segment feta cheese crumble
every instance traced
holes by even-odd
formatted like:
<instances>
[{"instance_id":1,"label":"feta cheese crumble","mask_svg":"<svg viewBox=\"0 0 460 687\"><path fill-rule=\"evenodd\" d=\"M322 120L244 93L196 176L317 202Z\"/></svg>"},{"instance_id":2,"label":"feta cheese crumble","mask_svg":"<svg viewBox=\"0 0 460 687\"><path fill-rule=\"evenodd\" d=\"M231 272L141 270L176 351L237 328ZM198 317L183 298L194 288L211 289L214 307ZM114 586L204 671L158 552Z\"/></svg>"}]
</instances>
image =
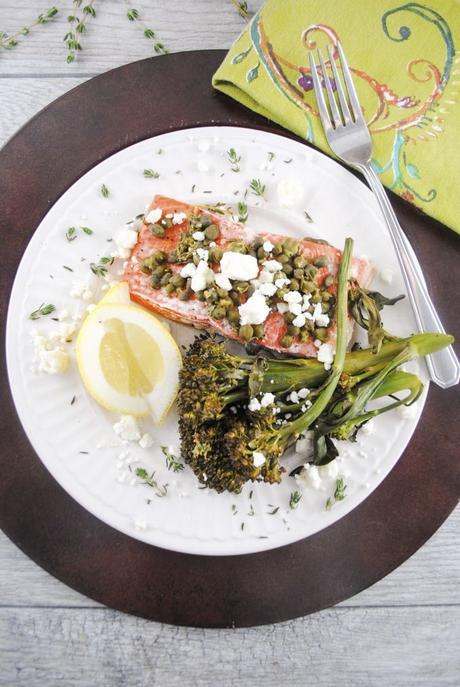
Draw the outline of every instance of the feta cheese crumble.
<instances>
[{"instance_id":1,"label":"feta cheese crumble","mask_svg":"<svg viewBox=\"0 0 460 687\"><path fill-rule=\"evenodd\" d=\"M291 178L285 178L280 181L277 187L278 200L281 206L286 207L292 207L302 199L303 195L303 189L301 184L297 179Z\"/></svg>"},{"instance_id":2,"label":"feta cheese crumble","mask_svg":"<svg viewBox=\"0 0 460 687\"><path fill-rule=\"evenodd\" d=\"M147 449L152 447L154 443L154 441L152 437L149 433L143 433L139 441L139 446L144 449Z\"/></svg>"},{"instance_id":3,"label":"feta cheese crumble","mask_svg":"<svg viewBox=\"0 0 460 687\"><path fill-rule=\"evenodd\" d=\"M317 357L318 361L323 363L326 370L330 369L334 359L334 351L332 345L328 343L321 343L318 349Z\"/></svg>"},{"instance_id":4,"label":"feta cheese crumble","mask_svg":"<svg viewBox=\"0 0 460 687\"><path fill-rule=\"evenodd\" d=\"M238 307L241 325L252 324L262 324L269 315L270 309L266 302L265 298L261 293L256 292L243 304Z\"/></svg>"},{"instance_id":5,"label":"feta cheese crumble","mask_svg":"<svg viewBox=\"0 0 460 687\"><path fill-rule=\"evenodd\" d=\"M197 241L204 241L205 237L205 236L204 232L200 231L196 231L192 234L192 238Z\"/></svg>"},{"instance_id":6,"label":"feta cheese crumble","mask_svg":"<svg viewBox=\"0 0 460 687\"><path fill-rule=\"evenodd\" d=\"M267 253L271 253L274 247L274 243L273 245L270 240L266 240L263 244L263 250Z\"/></svg>"},{"instance_id":7,"label":"feta cheese crumble","mask_svg":"<svg viewBox=\"0 0 460 687\"><path fill-rule=\"evenodd\" d=\"M114 423L113 428L115 434L125 441L139 441L142 436L139 424L137 418L132 415L121 415L119 422Z\"/></svg>"},{"instance_id":8,"label":"feta cheese crumble","mask_svg":"<svg viewBox=\"0 0 460 687\"><path fill-rule=\"evenodd\" d=\"M174 213L172 217L172 224L175 225L182 224L185 220L187 216L186 213L182 212L177 212L179 213Z\"/></svg>"},{"instance_id":9,"label":"feta cheese crumble","mask_svg":"<svg viewBox=\"0 0 460 687\"><path fill-rule=\"evenodd\" d=\"M265 464L266 460L266 458L264 454L260 452L255 451L254 453L253 451L253 458L254 466L258 468Z\"/></svg>"},{"instance_id":10,"label":"feta cheese crumble","mask_svg":"<svg viewBox=\"0 0 460 687\"><path fill-rule=\"evenodd\" d=\"M295 476L295 479L298 485L303 488L307 488L310 487L317 490L321 488L321 479L318 467L307 463L303 467L300 473Z\"/></svg>"},{"instance_id":11,"label":"feta cheese crumble","mask_svg":"<svg viewBox=\"0 0 460 687\"><path fill-rule=\"evenodd\" d=\"M215 276L215 282L219 288L221 288L227 291L229 291L232 289L232 285L229 279L226 275L221 273L217 273Z\"/></svg>"},{"instance_id":12,"label":"feta cheese crumble","mask_svg":"<svg viewBox=\"0 0 460 687\"><path fill-rule=\"evenodd\" d=\"M117 251L117 257L125 259L129 257L132 249L137 242L138 238L138 233L132 229L123 229L118 232L115 238L115 240Z\"/></svg>"},{"instance_id":13,"label":"feta cheese crumble","mask_svg":"<svg viewBox=\"0 0 460 687\"><path fill-rule=\"evenodd\" d=\"M220 269L222 274L233 280L246 281L257 278L259 271L259 267L257 259L251 255L247 255L231 251L228 251L224 253L220 262Z\"/></svg>"},{"instance_id":14,"label":"feta cheese crumble","mask_svg":"<svg viewBox=\"0 0 460 687\"><path fill-rule=\"evenodd\" d=\"M380 271L380 277L382 281L386 284L390 285L392 283L394 274L392 270L388 268L387 268Z\"/></svg>"},{"instance_id":15,"label":"feta cheese crumble","mask_svg":"<svg viewBox=\"0 0 460 687\"><path fill-rule=\"evenodd\" d=\"M248 405L248 409L252 412L256 412L260 410L262 406L261 405L260 401L256 398L255 397L250 399L250 401Z\"/></svg>"},{"instance_id":16,"label":"feta cheese crumble","mask_svg":"<svg viewBox=\"0 0 460 687\"><path fill-rule=\"evenodd\" d=\"M261 398L261 402L260 403L263 408L267 407L275 402L275 395L270 392L265 392Z\"/></svg>"},{"instance_id":17,"label":"feta cheese crumble","mask_svg":"<svg viewBox=\"0 0 460 687\"><path fill-rule=\"evenodd\" d=\"M161 218L162 216L162 209L160 208L155 208L151 210L150 210L146 216L145 217L145 223L150 224L154 224L158 222Z\"/></svg>"},{"instance_id":18,"label":"feta cheese crumble","mask_svg":"<svg viewBox=\"0 0 460 687\"><path fill-rule=\"evenodd\" d=\"M308 455L313 452L313 432L307 432L297 440L296 445L295 451L299 454Z\"/></svg>"}]
</instances>

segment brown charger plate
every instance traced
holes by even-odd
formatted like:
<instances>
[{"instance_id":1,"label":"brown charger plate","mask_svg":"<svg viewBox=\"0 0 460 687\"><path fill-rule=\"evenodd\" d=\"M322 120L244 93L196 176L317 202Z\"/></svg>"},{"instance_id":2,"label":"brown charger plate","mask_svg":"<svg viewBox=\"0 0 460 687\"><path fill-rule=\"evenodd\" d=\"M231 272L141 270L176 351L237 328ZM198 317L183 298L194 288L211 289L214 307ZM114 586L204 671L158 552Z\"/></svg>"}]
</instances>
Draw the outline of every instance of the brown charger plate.
<instances>
[{"instance_id":1,"label":"brown charger plate","mask_svg":"<svg viewBox=\"0 0 460 687\"><path fill-rule=\"evenodd\" d=\"M124 147L151 136L186 127L222 124L251 127L289 136L285 131L213 91L210 77L224 57L224 51L197 51L144 60L110 71L77 87L48 106L16 134L0 153L0 217L3 249L0 288L2 315L1 398L0 525L9 538L43 568L74 589L110 607L158 621L185 625L214 627L247 626L281 621L314 612L342 601L379 580L412 555L432 535L457 504L460 491L459 445L460 441L458 390L432 387L418 428L402 458L377 490L345 518L317 534L292 545L253 555L210 557L179 554L144 544L107 526L79 506L52 478L30 445L19 422L7 383L4 343L6 311L13 278L26 245L40 221L63 192L94 165ZM460 293L458 239L453 233L393 197L395 209L419 257L433 298L449 333L459 332L459 309L453 306L453 296Z\"/></svg>"}]
</instances>

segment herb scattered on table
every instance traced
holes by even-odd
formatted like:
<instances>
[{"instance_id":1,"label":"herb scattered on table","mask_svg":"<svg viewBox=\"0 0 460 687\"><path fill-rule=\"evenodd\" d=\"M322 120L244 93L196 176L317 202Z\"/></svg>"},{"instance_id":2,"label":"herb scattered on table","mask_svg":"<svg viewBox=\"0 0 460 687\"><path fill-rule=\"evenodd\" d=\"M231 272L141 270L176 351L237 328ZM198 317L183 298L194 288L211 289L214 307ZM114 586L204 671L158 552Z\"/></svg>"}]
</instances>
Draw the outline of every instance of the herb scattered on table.
<instances>
[{"instance_id":1,"label":"herb scattered on table","mask_svg":"<svg viewBox=\"0 0 460 687\"><path fill-rule=\"evenodd\" d=\"M13 50L18 44L18 38L24 37L30 34L32 29L37 26L47 24L57 15L59 11L57 7L53 6L53 7L38 15L38 17L30 24L11 34L6 32L0 31L0 49Z\"/></svg>"},{"instance_id":2,"label":"herb scattered on table","mask_svg":"<svg viewBox=\"0 0 460 687\"><path fill-rule=\"evenodd\" d=\"M151 169L144 169L143 172L144 177L148 178L152 178L157 179L160 177L160 174L157 172Z\"/></svg>"},{"instance_id":3,"label":"herb scattered on table","mask_svg":"<svg viewBox=\"0 0 460 687\"><path fill-rule=\"evenodd\" d=\"M42 317L50 314L56 310L56 307L52 304L43 304L29 315L29 319L36 320Z\"/></svg>"},{"instance_id":4,"label":"herb scattered on table","mask_svg":"<svg viewBox=\"0 0 460 687\"><path fill-rule=\"evenodd\" d=\"M144 37L150 41L152 41L154 50L157 54L166 54L170 51L164 46L164 44L158 41L155 31L150 28L144 23L140 17L139 11L135 8L131 8L125 0L125 4L127 8L126 15L129 21L135 23L142 31Z\"/></svg>"},{"instance_id":5,"label":"herb scattered on table","mask_svg":"<svg viewBox=\"0 0 460 687\"><path fill-rule=\"evenodd\" d=\"M248 5L246 1L236 0L231 0L232 3L236 8L238 12L239 16L246 20L248 20L250 16Z\"/></svg>"},{"instance_id":6,"label":"herb scattered on table","mask_svg":"<svg viewBox=\"0 0 460 687\"><path fill-rule=\"evenodd\" d=\"M110 192L108 188L105 184L102 184L100 188L100 192L101 194L104 198L108 198L110 194Z\"/></svg>"},{"instance_id":7,"label":"herb scattered on table","mask_svg":"<svg viewBox=\"0 0 460 687\"><path fill-rule=\"evenodd\" d=\"M108 266L109 266L114 262L114 257L104 256L100 258L99 263L90 262L89 266L91 270L96 276L100 276L104 277L106 275Z\"/></svg>"},{"instance_id":8,"label":"herb scattered on table","mask_svg":"<svg viewBox=\"0 0 460 687\"><path fill-rule=\"evenodd\" d=\"M75 13L75 12L68 15L67 20L71 28L65 35L63 39L67 47L68 51L66 60L69 64L75 61L77 52L83 50L80 41L81 36L86 32L86 24L89 18L96 18L96 11L94 7L94 0L90 0L87 5L83 6L81 16ZM82 0L73 0L73 6L77 9L81 8Z\"/></svg>"},{"instance_id":9,"label":"herb scattered on table","mask_svg":"<svg viewBox=\"0 0 460 687\"><path fill-rule=\"evenodd\" d=\"M238 221L242 223L246 222L248 218L248 208L246 203L242 201L238 203Z\"/></svg>"},{"instance_id":10,"label":"herb scattered on table","mask_svg":"<svg viewBox=\"0 0 460 687\"><path fill-rule=\"evenodd\" d=\"M67 240L70 242L74 241L77 237L78 235L77 230L78 229L74 226L68 228L65 235ZM92 229L90 228L85 226L81 226L80 228L84 233L88 235L92 235L94 233Z\"/></svg>"},{"instance_id":11,"label":"herb scattered on table","mask_svg":"<svg viewBox=\"0 0 460 687\"><path fill-rule=\"evenodd\" d=\"M299 491L295 491L291 493L289 503L290 509L296 509L302 497L302 495Z\"/></svg>"},{"instance_id":12,"label":"herb scattered on table","mask_svg":"<svg viewBox=\"0 0 460 687\"><path fill-rule=\"evenodd\" d=\"M176 473L182 471L185 467L183 463L179 462L174 454L170 452L167 446L161 446L161 449L165 457L166 461L166 465L167 469L172 471Z\"/></svg>"},{"instance_id":13,"label":"herb scattered on table","mask_svg":"<svg viewBox=\"0 0 460 687\"><path fill-rule=\"evenodd\" d=\"M309 214L305 209L304 211L304 215L307 222L313 222L313 220Z\"/></svg>"}]
</instances>

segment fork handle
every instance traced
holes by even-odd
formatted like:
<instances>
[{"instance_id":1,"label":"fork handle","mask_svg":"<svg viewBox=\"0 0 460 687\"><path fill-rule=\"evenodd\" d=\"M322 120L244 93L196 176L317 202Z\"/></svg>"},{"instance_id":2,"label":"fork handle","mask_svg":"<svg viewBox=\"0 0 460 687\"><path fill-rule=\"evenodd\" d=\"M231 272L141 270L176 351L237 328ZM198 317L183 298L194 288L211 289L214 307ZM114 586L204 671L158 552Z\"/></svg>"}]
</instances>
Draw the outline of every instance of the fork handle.
<instances>
[{"instance_id":1,"label":"fork handle","mask_svg":"<svg viewBox=\"0 0 460 687\"><path fill-rule=\"evenodd\" d=\"M444 329L415 262L415 255L399 223L383 186L378 176L369 164L363 165L358 163L357 169L362 172L379 203L382 212L386 221L389 232L400 266L411 305L413 309L419 331L424 332L445 333ZM458 383L460 379L460 364L452 346L449 346L435 354L427 357L427 364L431 379L442 388L447 388Z\"/></svg>"}]
</instances>

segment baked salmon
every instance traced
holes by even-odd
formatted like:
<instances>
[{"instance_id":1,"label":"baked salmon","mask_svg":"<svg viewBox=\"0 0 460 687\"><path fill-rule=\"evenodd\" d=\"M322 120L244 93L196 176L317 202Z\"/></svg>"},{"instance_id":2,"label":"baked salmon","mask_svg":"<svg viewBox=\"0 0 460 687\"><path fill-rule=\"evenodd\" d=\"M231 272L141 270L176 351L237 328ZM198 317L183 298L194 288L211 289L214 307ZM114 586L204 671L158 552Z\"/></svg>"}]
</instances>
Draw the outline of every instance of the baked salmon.
<instances>
[{"instance_id":1,"label":"baked salmon","mask_svg":"<svg viewBox=\"0 0 460 687\"><path fill-rule=\"evenodd\" d=\"M250 341L274 350L315 358L321 343L335 344L336 331L334 310L337 274L342 252L328 243L312 239L298 240L279 234L256 232L215 208L191 205L157 194L144 215L137 242L126 265L124 276L129 285L131 299L166 318L213 331L243 343ZM373 268L366 259L353 258L352 275L362 287L369 284ZM353 325L350 317L348 334L351 338Z\"/></svg>"}]
</instances>

